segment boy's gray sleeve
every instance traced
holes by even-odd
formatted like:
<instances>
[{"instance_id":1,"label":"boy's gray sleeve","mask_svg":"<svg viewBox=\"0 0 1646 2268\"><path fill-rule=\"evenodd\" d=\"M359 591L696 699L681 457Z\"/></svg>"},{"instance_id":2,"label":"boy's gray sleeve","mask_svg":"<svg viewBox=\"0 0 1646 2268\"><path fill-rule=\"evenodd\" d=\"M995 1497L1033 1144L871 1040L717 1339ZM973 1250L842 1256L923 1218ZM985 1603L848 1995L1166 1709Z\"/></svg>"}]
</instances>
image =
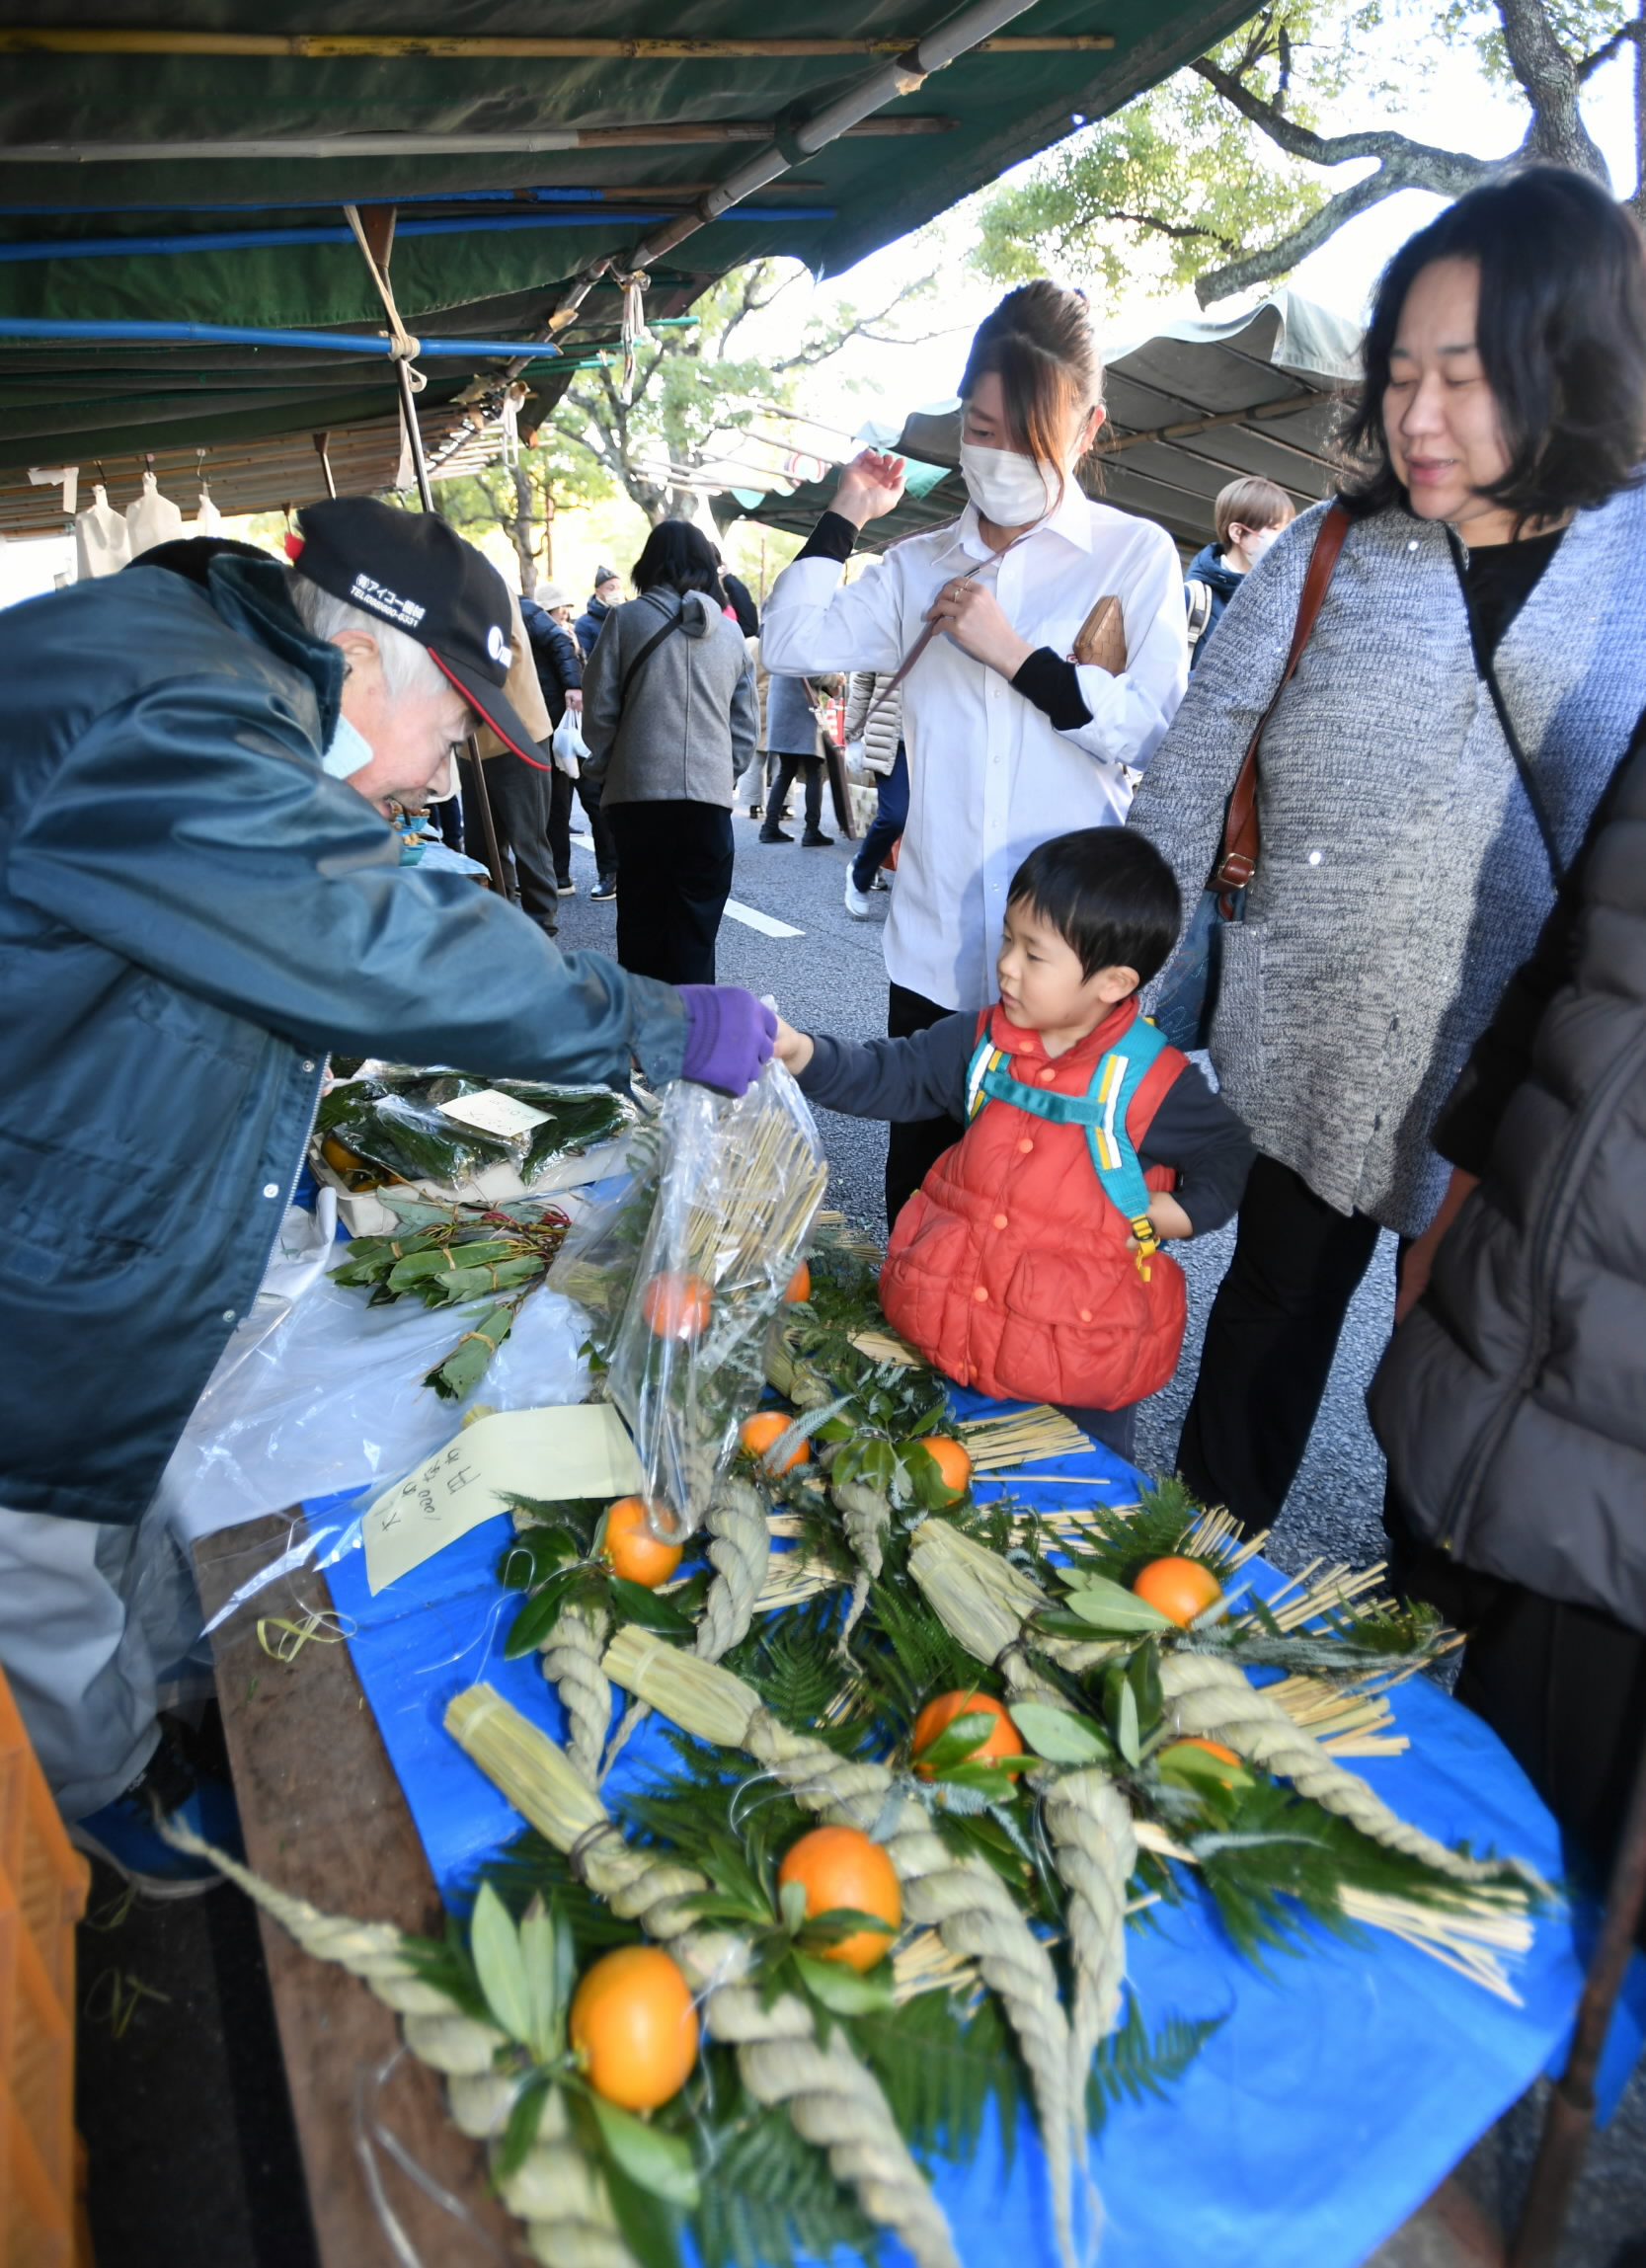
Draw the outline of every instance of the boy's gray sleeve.
<instances>
[{"instance_id":1,"label":"boy's gray sleeve","mask_svg":"<svg viewBox=\"0 0 1646 2268\"><path fill-rule=\"evenodd\" d=\"M975 1042L976 1017L959 1011L912 1036L856 1044L825 1035L814 1035L814 1056L797 1082L810 1101L852 1117L901 1121L946 1116L964 1121L966 1074Z\"/></svg>"}]
</instances>

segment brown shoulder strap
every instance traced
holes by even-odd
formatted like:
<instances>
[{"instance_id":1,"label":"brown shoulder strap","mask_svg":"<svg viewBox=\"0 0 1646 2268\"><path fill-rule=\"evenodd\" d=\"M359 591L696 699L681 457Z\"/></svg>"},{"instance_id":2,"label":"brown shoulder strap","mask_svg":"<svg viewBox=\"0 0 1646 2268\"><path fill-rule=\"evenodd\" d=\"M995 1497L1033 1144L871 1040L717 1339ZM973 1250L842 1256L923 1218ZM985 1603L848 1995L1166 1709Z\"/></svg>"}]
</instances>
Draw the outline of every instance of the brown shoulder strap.
<instances>
[{"instance_id":1,"label":"brown shoulder strap","mask_svg":"<svg viewBox=\"0 0 1646 2268\"><path fill-rule=\"evenodd\" d=\"M1315 624L1352 519L1342 502L1333 502L1317 532L1300 596L1293 636L1282 677L1251 738L1226 810L1221 853L1213 871L1212 886L1231 893L1249 883L1256 869L1259 847L1257 797L1259 748L1265 730L1297 665Z\"/></svg>"}]
</instances>

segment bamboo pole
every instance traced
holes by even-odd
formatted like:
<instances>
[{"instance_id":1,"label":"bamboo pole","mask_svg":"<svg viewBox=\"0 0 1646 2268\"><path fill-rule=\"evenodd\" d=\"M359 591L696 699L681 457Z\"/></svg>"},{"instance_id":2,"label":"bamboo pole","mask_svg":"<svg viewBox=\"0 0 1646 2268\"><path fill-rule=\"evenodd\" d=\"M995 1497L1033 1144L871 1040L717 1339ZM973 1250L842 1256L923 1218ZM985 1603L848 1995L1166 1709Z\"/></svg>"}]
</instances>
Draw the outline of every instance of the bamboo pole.
<instances>
[{"instance_id":1,"label":"bamboo pole","mask_svg":"<svg viewBox=\"0 0 1646 2268\"><path fill-rule=\"evenodd\" d=\"M0 163L52 164L385 159L558 153L588 148L649 148L700 143L771 142L779 129L776 121L735 119L588 127L553 127L524 132L420 133L390 131L310 136L129 141L51 141L0 145ZM957 130L959 119L936 115L917 115L887 118L872 117L843 129L845 135L875 137L923 135Z\"/></svg>"},{"instance_id":2,"label":"bamboo pole","mask_svg":"<svg viewBox=\"0 0 1646 2268\"><path fill-rule=\"evenodd\" d=\"M637 61L818 58L900 54L917 44L919 34L857 38L708 39L229 33L89 28L0 27L0 51L134 55L174 55L335 60L365 58L499 60L617 59ZM974 53L1083 53L1111 51L1117 43L1113 33L992 38L979 42Z\"/></svg>"}]
</instances>

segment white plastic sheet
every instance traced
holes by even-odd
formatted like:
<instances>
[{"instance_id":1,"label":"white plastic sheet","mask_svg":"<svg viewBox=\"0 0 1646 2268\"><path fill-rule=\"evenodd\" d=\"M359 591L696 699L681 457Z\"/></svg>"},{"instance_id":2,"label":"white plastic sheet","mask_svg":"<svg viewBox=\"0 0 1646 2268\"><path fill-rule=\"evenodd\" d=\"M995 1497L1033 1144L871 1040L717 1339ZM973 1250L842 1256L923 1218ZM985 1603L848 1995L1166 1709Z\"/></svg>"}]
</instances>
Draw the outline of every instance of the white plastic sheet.
<instances>
[{"instance_id":1,"label":"white plastic sheet","mask_svg":"<svg viewBox=\"0 0 1646 2268\"><path fill-rule=\"evenodd\" d=\"M172 1523L189 1540L317 1496L395 1479L450 1439L473 1401L505 1410L581 1401L588 1389L580 1350L588 1321L570 1300L542 1289L531 1295L471 1398L460 1403L442 1400L421 1382L473 1319L465 1308L428 1310L411 1298L373 1308L362 1291L341 1288L321 1274L253 1345L227 1350L167 1468L161 1491ZM348 1247L332 1247L340 1264Z\"/></svg>"}]
</instances>

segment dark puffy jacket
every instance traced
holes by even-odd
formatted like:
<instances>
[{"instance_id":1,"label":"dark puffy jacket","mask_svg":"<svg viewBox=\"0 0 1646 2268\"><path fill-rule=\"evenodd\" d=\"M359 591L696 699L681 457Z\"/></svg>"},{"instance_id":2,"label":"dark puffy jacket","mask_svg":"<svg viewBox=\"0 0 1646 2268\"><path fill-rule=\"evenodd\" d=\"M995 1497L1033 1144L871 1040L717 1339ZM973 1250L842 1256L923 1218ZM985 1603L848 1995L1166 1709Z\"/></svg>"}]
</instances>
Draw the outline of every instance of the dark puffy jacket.
<instances>
[{"instance_id":1,"label":"dark puffy jacket","mask_svg":"<svg viewBox=\"0 0 1646 2268\"><path fill-rule=\"evenodd\" d=\"M1225 564L1220 546L1215 543L1203 548L1195 557L1188 570L1186 582L1197 581L1207 585L1211 597L1211 612L1203 633L1190 650L1190 667L1196 666L1220 619L1227 604L1241 587L1244 577Z\"/></svg>"},{"instance_id":2,"label":"dark puffy jacket","mask_svg":"<svg viewBox=\"0 0 1646 2268\"><path fill-rule=\"evenodd\" d=\"M532 921L460 876L400 867L394 831L360 795L320 768L339 712L343 657L307 634L290 604L280 564L214 559L204 587L145 565L0 612L0 669L8 710L0 776L0 1345L5 1346L0 1506L107 1523L137 1519L227 1339L255 1296L308 1134L328 1050L570 1082L623 1080L634 1056L655 1080L678 1074L684 1026L678 993L592 954L561 956Z\"/></svg>"},{"instance_id":3,"label":"dark puffy jacket","mask_svg":"<svg viewBox=\"0 0 1646 2268\"><path fill-rule=\"evenodd\" d=\"M1422 1540L1448 1548L1457 1560L1552 1600L1594 1608L1646 1633L1646 722L1607 792L1533 958L1519 974L1472 1057L1437 1130L1437 1144L1452 1163L1485 1176L1439 1248L1428 1292L1396 1334L1371 1388L1370 1409L1409 1521Z\"/></svg>"},{"instance_id":4,"label":"dark puffy jacket","mask_svg":"<svg viewBox=\"0 0 1646 2268\"><path fill-rule=\"evenodd\" d=\"M582 689L582 666L574 637L535 600L523 596L519 601L522 619L531 647L537 677L552 724L559 725L565 713L567 692Z\"/></svg>"},{"instance_id":5,"label":"dark puffy jacket","mask_svg":"<svg viewBox=\"0 0 1646 2268\"><path fill-rule=\"evenodd\" d=\"M584 664L588 663L605 621L614 610L596 597L591 595L587 609L575 622L573 627Z\"/></svg>"}]
</instances>

